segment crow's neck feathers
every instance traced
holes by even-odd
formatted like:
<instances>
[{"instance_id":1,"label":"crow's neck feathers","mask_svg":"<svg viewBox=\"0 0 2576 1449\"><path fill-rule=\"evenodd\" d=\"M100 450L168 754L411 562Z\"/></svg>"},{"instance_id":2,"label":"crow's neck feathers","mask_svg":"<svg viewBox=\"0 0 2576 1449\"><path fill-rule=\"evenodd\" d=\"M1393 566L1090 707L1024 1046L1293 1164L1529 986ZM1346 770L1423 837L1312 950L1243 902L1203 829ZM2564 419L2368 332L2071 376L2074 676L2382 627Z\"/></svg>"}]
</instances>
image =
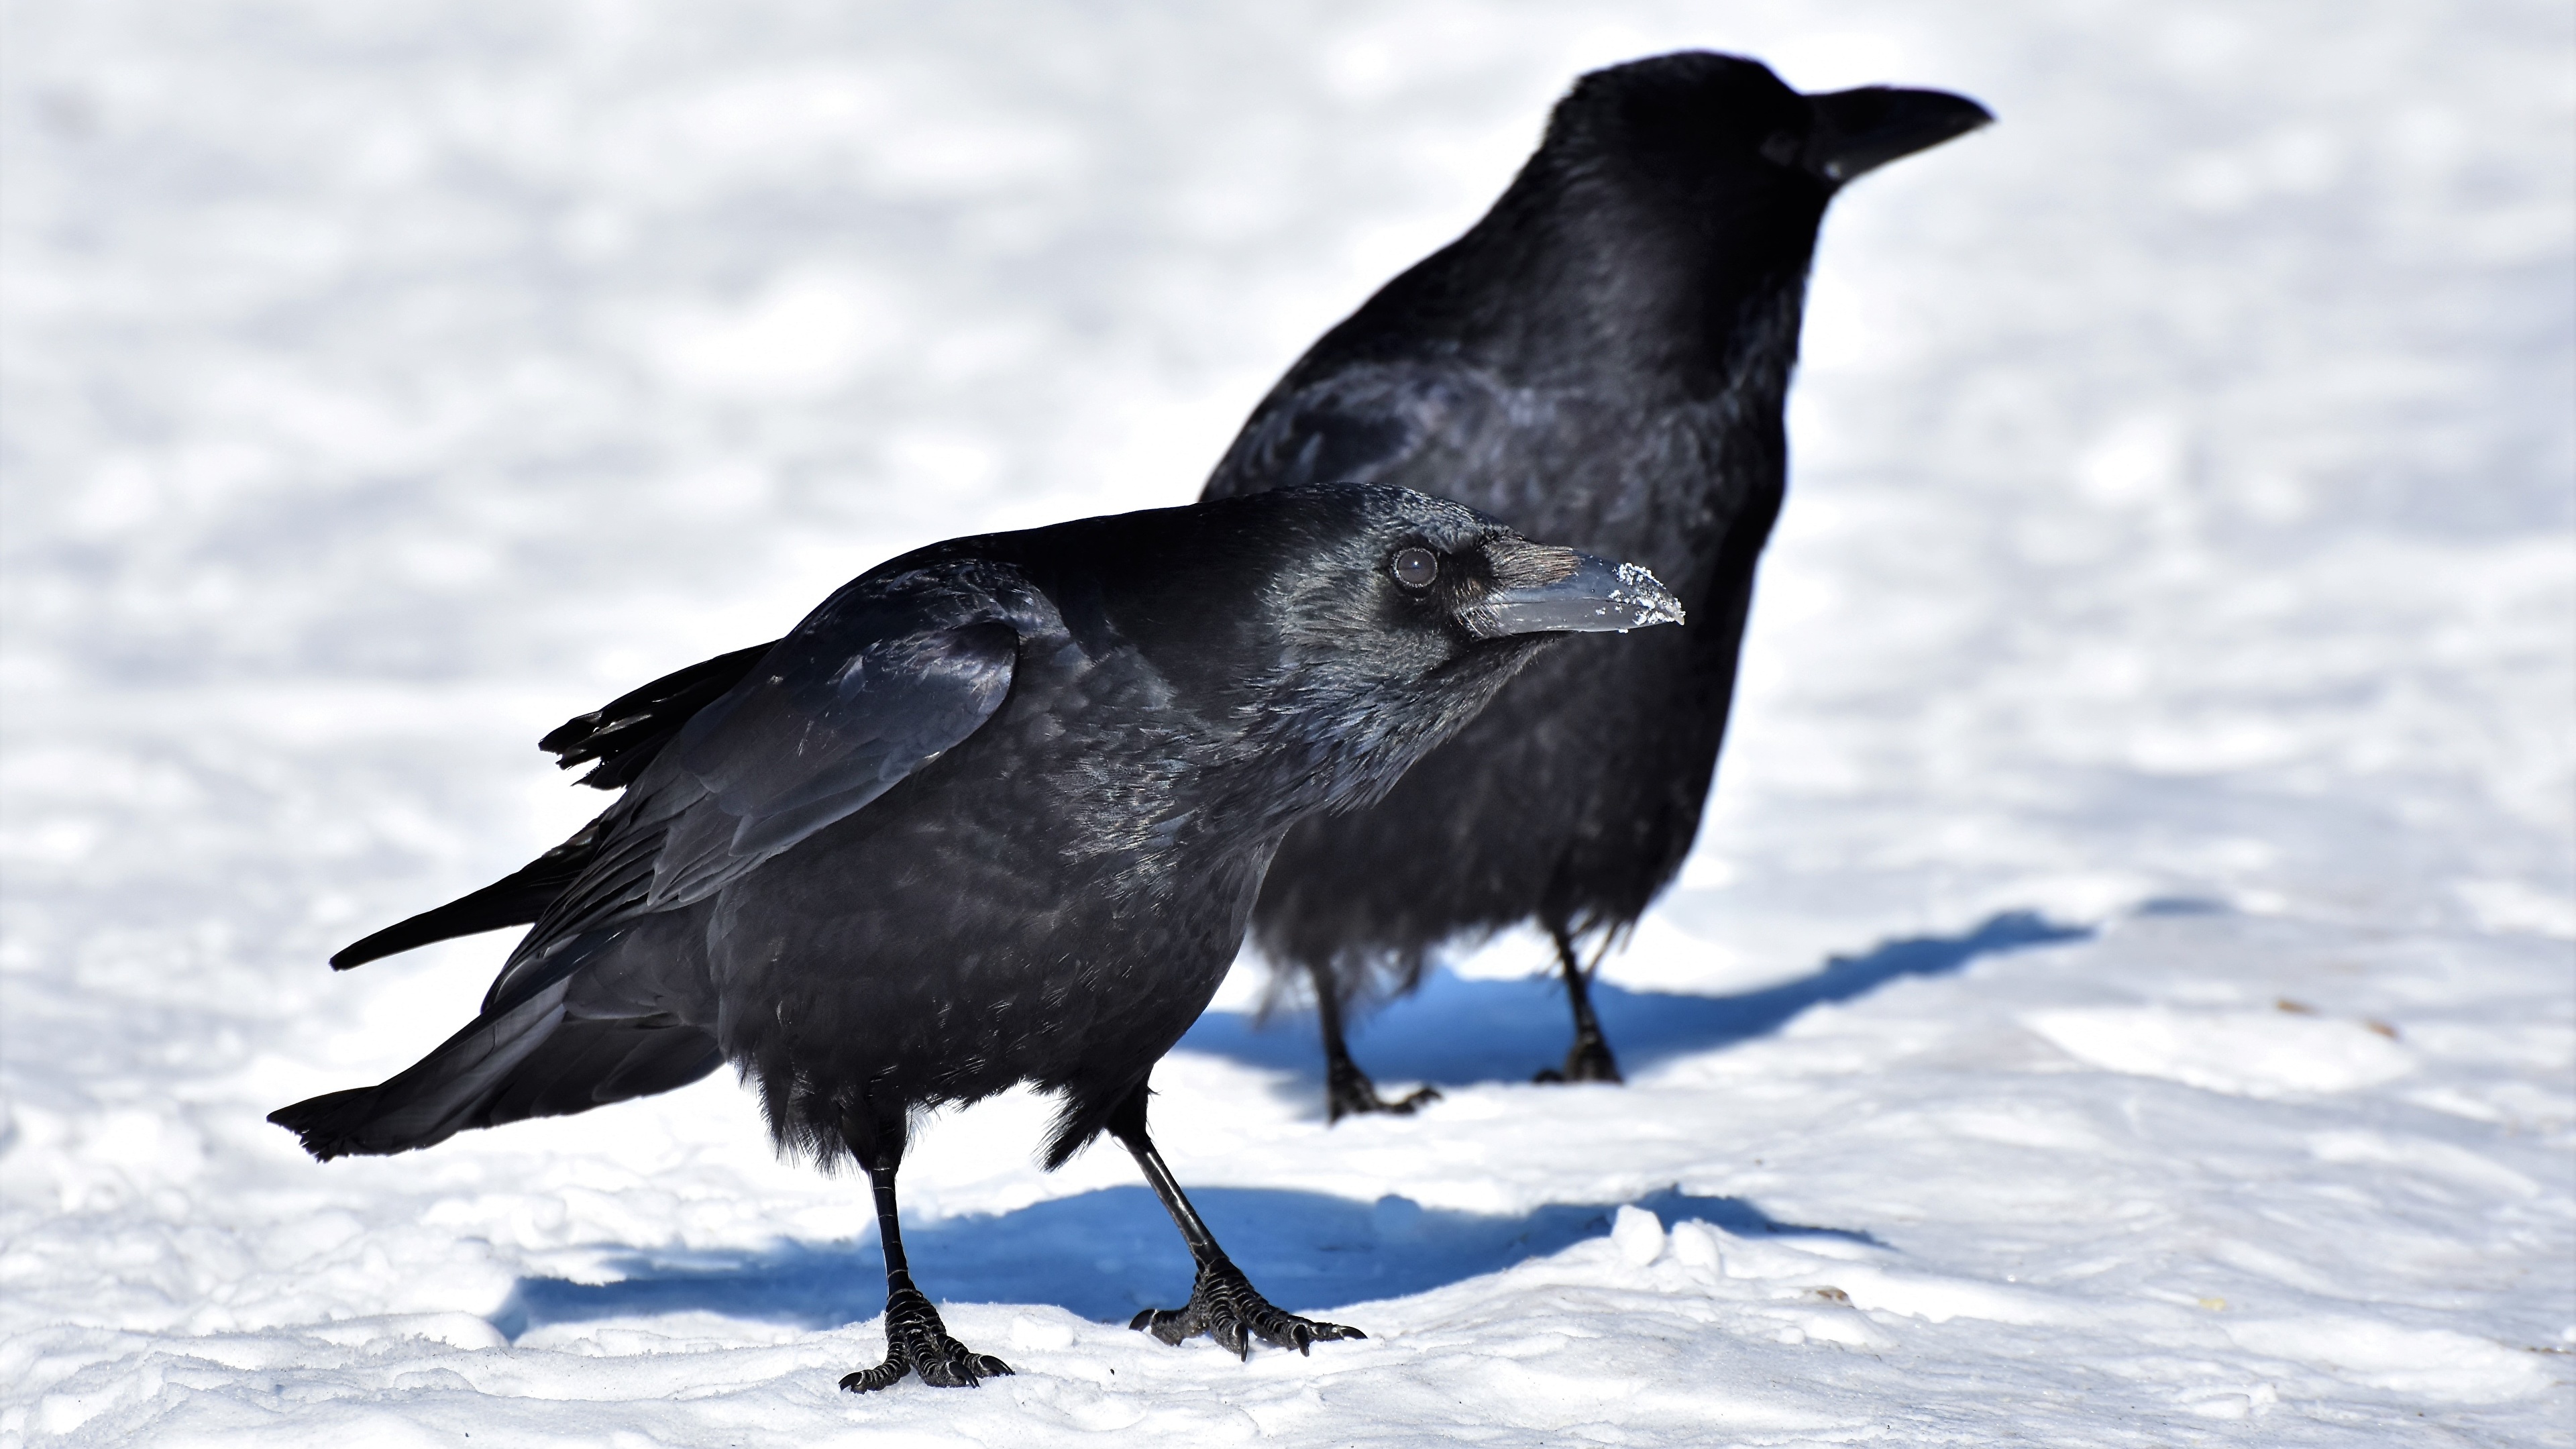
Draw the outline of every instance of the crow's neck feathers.
<instances>
[{"instance_id":1,"label":"crow's neck feathers","mask_svg":"<svg viewBox=\"0 0 2576 1449\"><path fill-rule=\"evenodd\" d=\"M1130 514L1117 567L1084 573L1123 581L1109 589L1059 576L1045 585L1069 605L1063 625L1092 657L1130 659L1153 676L1136 682L1135 698L1163 722L1191 720L1190 740L1172 744L1193 762L1192 782L1139 780L1134 788L1168 793L1168 806L1143 820L1130 849L1223 839L1235 848L1264 850L1303 814L1363 804L1380 796L1405 769L1471 717L1540 645L1535 638L1470 641L1453 626L1410 616L1386 598L1385 556L1407 537L1454 543L1485 533L1491 522L1460 506L1412 497L1422 516L1357 514L1346 489L1291 490L1254 495L1210 508L1162 511L1159 529ZM1271 660L1251 675L1210 666L1218 660ZM1388 507L1392 489L1370 507Z\"/></svg>"}]
</instances>

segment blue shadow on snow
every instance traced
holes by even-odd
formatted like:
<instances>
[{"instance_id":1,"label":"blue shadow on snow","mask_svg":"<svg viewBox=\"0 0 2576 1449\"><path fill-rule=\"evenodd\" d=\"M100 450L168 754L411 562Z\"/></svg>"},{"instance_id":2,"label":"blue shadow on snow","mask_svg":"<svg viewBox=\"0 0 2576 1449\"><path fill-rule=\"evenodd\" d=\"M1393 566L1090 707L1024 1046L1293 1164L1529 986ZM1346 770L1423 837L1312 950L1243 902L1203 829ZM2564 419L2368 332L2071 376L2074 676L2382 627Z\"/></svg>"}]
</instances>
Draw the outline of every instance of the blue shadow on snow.
<instances>
[{"instance_id":1,"label":"blue shadow on snow","mask_svg":"<svg viewBox=\"0 0 2576 1449\"><path fill-rule=\"evenodd\" d=\"M1399 1196L1368 1202L1287 1190L1206 1188L1191 1195L1231 1256L1275 1304L1304 1313L1420 1292L1504 1268L1608 1232L1616 1206L1551 1204L1519 1217L1427 1209ZM1157 1200L1142 1185L1095 1191L1006 1213L907 1225L904 1243L917 1280L936 1301L1050 1303L1092 1320L1123 1322L1141 1308L1179 1306L1187 1298L1192 1276L1187 1253ZM818 1329L868 1319L884 1309L883 1264L873 1232L856 1240L817 1245L787 1242L762 1250L689 1254L630 1252L604 1264L620 1281L591 1285L550 1278L522 1278L491 1321L512 1339L549 1324L693 1312ZM1674 1188L1637 1200L1667 1222L1700 1219L1740 1236L1802 1235L1875 1243L1867 1233L1779 1223L1742 1198L1688 1196Z\"/></svg>"},{"instance_id":2,"label":"blue shadow on snow","mask_svg":"<svg viewBox=\"0 0 2576 1449\"><path fill-rule=\"evenodd\" d=\"M1430 1210L1395 1196L1374 1203L1279 1189L1202 1188L1192 1196L1239 1265L1280 1307L1307 1312L1431 1290L1607 1233L1614 1206L1551 1204L1519 1217ZM1141 1307L1180 1305L1191 1286L1190 1262L1157 1201L1139 1186L1095 1191L1006 1213L909 1226L906 1249L925 1288L939 1301L1049 1303L1096 1321L1123 1321ZM632 1250L602 1265L619 1280L594 1285L549 1278L522 1278L492 1320L510 1338L550 1324L693 1312L817 1328L864 1320L883 1311L882 1263L873 1236L822 1245L787 1242L757 1251L674 1254ZM1782 985L1722 998L1632 991L1601 982L1594 1000L1612 1044L1629 1067L1766 1035L1812 1005L1851 999L1899 977L1947 974L1983 955L2090 937L2091 929L2056 924L2030 913L2006 913L1959 937L1897 940ZM1367 1067L1384 1081L1524 1081L1535 1065L1560 1059L1569 1031L1560 988L1551 977L1473 982L1437 971L1417 994L1378 1011L1353 1038ZM1303 1075L1320 1091L1320 1047L1300 1018L1257 1029L1247 1014L1209 1013L1180 1046ZM1702 1219L1738 1235L1815 1235L1874 1244L1867 1232L1779 1223L1744 1199L1691 1197L1671 1189L1638 1201L1668 1222Z\"/></svg>"},{"instance_id":3,"label":"blue shadow on snow","mask_svg":"<svg viewBox=\"0 0 2576 1449\"><path fill-rule=\"evenodd\" d=\"M1855 998L1899 977L1940 975L1956 971L1980 956L2091 937L2092 928L2059 924L2027 911L1996 915L1962 936L1891 940L1857 957L1831 957L1821 971L1776 986L1726 997L1631 991L1603 981L1593 987L1594 1008L1623 1067L1631 1071L1674 1056L1735 1043L1772 1032L1811 1006ZM1450 1085L1495 1081L1526 1082L1537 1068L1561 1061L1571 1038L1562 984L1552 973L1514 980L1470 980L1436 969L1414 995L1387 1004L1349 1033L1355 1057L1380 1082L1423 1081ZM1322 1055L1310 1012L1287 1014L1260 1025L1249 1013L1209 1012L1176 1048L1225 1057L1266 1068L1293 1071L1308 1080L1320 1111Z\"/></svg>"}]
</instances>

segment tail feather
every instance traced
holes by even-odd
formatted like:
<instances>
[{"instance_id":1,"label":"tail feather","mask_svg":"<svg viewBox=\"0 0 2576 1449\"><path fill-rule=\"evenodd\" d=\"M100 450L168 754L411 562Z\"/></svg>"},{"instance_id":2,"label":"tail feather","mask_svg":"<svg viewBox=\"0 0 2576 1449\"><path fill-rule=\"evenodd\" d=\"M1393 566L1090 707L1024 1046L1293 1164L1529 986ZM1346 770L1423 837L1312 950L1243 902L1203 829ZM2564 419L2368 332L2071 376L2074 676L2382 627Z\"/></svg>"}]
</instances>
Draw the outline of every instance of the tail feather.
<instances>
[{"instance_id":1,"label":"tail feather","mask_svg":"<svg viewBox=\"0 0 2576 1449\"><path fill-rule=\"evenodd\" d=\"M524 1063L492 1101L479 1126L534 1117L571 1114L613 1102L675 1089L710 1074L724 1059L713 1037L700 1029L672 1021L565 1019L541 1051Z\"/></svg>"},{"instance_id":2,"label":"tail feather","mask_svg":"<svg viewBox=\"0 0 2576 1449\"><path fill-rule=\"evenodd\" d=\"M504 1087L513 1068L541 1048L564 1015L563 998L567 982L561 982L499 1014L478 1017L416 1064L375 1087L336 1092L278 1109L267 1119L296 1133L307 1151L324 1161L343 1155L381 1155L430 1146L477 1122L477 1114Z\"/></svg>"},{"instance_id":3,"label":"tail feather","mask_svg":"<svg viewBox=\"0 0 2576 1449\"><path fill-rule=\"evenodd\" d=\"M480 1017L416 1064L377 1086L330 1093L279 1109L267 1119L295 1133L307 1151L324 1162L343 1155L384 1155L431 1146L463 1130L540 1116L569 1114L630 1097L669 1090L710 1073L723 1059L711 1034L670 1018L624 1019L567 1016L564 1000L569 981L559 981L505 1011Z\"/></svg>"}]
</instances>

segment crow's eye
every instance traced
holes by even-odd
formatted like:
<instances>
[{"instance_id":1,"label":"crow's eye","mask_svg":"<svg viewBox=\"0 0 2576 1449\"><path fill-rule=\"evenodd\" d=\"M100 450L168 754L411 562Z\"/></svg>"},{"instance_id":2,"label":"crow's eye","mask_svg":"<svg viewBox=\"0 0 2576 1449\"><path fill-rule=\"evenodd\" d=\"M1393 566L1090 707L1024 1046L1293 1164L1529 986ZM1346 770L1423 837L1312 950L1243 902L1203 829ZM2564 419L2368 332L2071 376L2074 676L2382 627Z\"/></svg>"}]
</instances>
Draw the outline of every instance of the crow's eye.
<instances>
[{"instance_id":1,"label":"crow's eye","mask_svg":"<svg viewBox=\"0 0 2576 1449\"><path fill-rule=\"evenodd\" d=\"M1419 589L1428 586L1437 576L1439 566L1437 556L1427 549L1419 547L1407 547L1396 552L1391 561L1391 569L1398 582L1408 588Z\"/></svg>"},{"instance_id":2,"label":"crow's eye","mask_svg":"<svg viewBox=\"0 0 2576 1449\"><path fill-rule=\"evenodd\" d=\"M1764 140L1759 149L1763 157L1774 166L1786 166L1796 159L1802 148L1800 140L1786 130L1773 133Z\"/></svg>"}]
</instances>

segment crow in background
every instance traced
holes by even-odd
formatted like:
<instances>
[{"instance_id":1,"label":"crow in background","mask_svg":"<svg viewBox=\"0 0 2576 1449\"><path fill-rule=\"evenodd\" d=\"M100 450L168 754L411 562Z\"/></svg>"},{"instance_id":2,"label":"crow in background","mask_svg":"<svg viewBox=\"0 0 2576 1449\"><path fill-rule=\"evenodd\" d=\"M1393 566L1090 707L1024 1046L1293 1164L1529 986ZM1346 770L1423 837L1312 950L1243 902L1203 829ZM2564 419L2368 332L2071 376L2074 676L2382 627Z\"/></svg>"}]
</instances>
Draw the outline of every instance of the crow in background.
<instances>
[{"instance_id":1,"label":"crow in background","mask_svg":"<svg viewBox=\"0 0 2576 1449\"><path fill-rule=\"evenodd\" d=\"M1414 989L1434 948L1534 919L1553 937L1576 1033L1558 1080L1620 1080L1588 998L1601 957L1678 872L1694 838L1724 732L1757 560L1783 499L1784 408L1813 246L1827 202L1854 176L1987 123L1987 111L1953 94L1877 87L1806 96L1751 59L1683 52L1586 74L1555 107L1541 145L1491 211L1461 238L1398 277L1320 340L1260 403L1205 488L1211 500L1326 480L1392 483L1468 503L1534 535L1650 565L1684 602L1696 625L1628 643L1580 640L1532 665L1485 712L1369 809L1308 820L1289 834L1259 896L1253 936L1277 972L1303 969L1317 998L1327 1057L1329 1113L1410 1109L1430 1091L1388 1104L1348 1055L1341 1022L1354 1003Z\"/></svg>"},{"instance_id":2,"label":"crow in background","mask_svg":"<svg viewBox=\"0 0 2576 1449\"><path fill-rule=\"evenodd\" d=\"M1149 1072L1204 1008L1238 950L1263 871L1283 834L1306 814L1365 803L1467 719L1555 633L1681 621L1673 601L1645 571L1534 543L1471 509L1387 486L1323 486L953 541L905 554L846 585L775 645L683 671L549 736L561 754L596 760L628 788L596 821L508 881L368 939L334 959L342 967L441 937L534 918L470 1025L384 1084L311 1098L271 1114L319 1159L425 1148L463 1129L585 1109L690 1083L728 1060L757 1085L778 1145L832 1167L846 1154L870 1174L888 1278L888 1359L841 1382L863 1392L916 1373L929 1385L969 1385L1009 1368L956 1342L907 1272L894 1188L913 1115L1030 1083L1062 1100L1044 1161L1056 1167L1105 1129L1130 1148L1198 1264L1187 1307L1143 1312L1133 1325L1173 1344L1202 1331L1237 1351L1360 1335L1275 1309L1235 1269L1189 1204L1146 1133Z\"/></svg>"}]
</instances>

